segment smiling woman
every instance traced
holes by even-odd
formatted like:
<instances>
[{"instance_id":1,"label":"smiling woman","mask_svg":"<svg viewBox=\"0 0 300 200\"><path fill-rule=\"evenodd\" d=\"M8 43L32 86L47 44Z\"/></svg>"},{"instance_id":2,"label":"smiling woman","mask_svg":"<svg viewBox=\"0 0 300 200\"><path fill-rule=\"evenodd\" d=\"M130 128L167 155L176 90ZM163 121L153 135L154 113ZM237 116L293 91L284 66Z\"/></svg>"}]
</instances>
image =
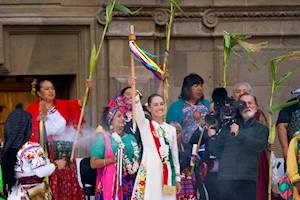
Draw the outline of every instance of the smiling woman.
<instances>
[{"instance_id":1,"label":"smiling woman","mask_svg":"<svg viewBox=\"0 0 300 200\"><path fill-rule=\"evenodd\" d=\"M124 127L126 123L125 118L126 113L129 111L130 107L128 104L125 104L126 96L121 95L116 97L105 107L102 118L102 125L106 132L101 133L96 139L92 147L90 163L92 168L97 168L96 195L95 193L96 199L116 199L113 197L117 196L121 199L127 200L131 199L132 189L134 184L136 172L139 166L139 148L136 140L134 136L127 133ZM118 191L113 192L111 188L118 188L117 183L113 181L115 177L120 174L117 170L123 163L125 163L125 166L122 171L122 189L117 189ZM122 161L115 156L118 152L119 158L122 157ZM121 151L124 156L121 156Z\"/></svg>"},{"instance_id":2,"label":"smiling woman","mask_svg":"<svg viewBox=\"0 0 300 200\"><path fill-rule=\"evenodd\" d=\"M180 183L178 153L176 134L176 129L170 125L164 122L164 99L158 94L153 94L148 99L148 108L151 113L152 121L150 121L146 118L138 95L136 98L137 105L136 106L137 123L141 133L141 138L144 149L140 166L135 183L133 193L132 199L142 200L145 199L157 199L176 200L176 192L179 192L181 188Z\"/></svg>"}]
</instances>

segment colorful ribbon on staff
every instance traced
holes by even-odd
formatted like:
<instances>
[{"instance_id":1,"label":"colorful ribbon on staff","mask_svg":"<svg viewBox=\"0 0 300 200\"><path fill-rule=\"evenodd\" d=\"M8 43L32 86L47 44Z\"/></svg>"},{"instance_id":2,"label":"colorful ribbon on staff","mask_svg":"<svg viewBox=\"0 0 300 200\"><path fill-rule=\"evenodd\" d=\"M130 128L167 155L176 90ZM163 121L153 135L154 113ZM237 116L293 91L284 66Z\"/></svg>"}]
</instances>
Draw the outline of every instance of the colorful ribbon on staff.
<instances>
[{"instance_id":1,"label":"colorful ribbon on staff","mask_svg":"<svg viewBox=\"0 0 300 200\"><path fill-rule=\"evenodd\" d=\"M135 60L141 63L149 70L154 74L157 79L161 81L162 79L162 77L161 77L164 72L162 70L150 57L154 57L155 58L160 57L151 54L140 48L138 46L134 41L129 41L129 47L132 55Z\"/></svg>"}]
</instances>

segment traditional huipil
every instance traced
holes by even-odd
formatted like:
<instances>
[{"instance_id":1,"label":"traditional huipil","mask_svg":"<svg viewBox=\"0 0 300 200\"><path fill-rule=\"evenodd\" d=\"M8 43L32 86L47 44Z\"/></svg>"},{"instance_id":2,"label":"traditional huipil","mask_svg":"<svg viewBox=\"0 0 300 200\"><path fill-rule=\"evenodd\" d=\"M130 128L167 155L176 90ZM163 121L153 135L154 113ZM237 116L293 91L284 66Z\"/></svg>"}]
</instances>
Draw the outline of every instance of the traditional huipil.
<instances>
[{"instance_id":1,"label":"traditional huipil","mask_svg":"<svg viewBox=\"0 0 300 200\"><path fill-rule=\"evenodd\" d=\"M44 151L38 143L28 142L27 141L17 153L17 162L15 168L15 175L18 180L18 184L12 188L12 192L8 196L8 200L26 200L25 196L24 196L22 188L27 190L43 182L43 178L52 174L55 170L55 165L51 163L45 156Z\"/></svg>"},{"instance_id":2,"label":"traditional huipil","mask_svg":"<svg viewBox=\"0 0 300 200\"><path fill-rule=\"evenodd\" d=\"M112 156L116 155L117 152L122 152L122 159L122 163L112 164L116 166L106 166L102 169L98 169L98 175L96 187L96 200L108 200L115 199L116 193L120 194L119 195L119 199L130 200L132 193L137 170L139 166L139 148L136 140L134 136L130 134L126 134L121 137L115 132L110 135L104 133L98 136L95 141L92 147L91 157L96 157L102 159L108 158ZM121 180L117 172L118 166L122 166L122 186L118 188L121 189L117 191L117 179ZM106 172L110 171L114 169L113 175L110 176L114 179L106 179ZM110 190L107 198L103 196L104 190Z\"/></svg>"},{"instance_id":3,"label":"traditional huipil","mask_svg":"<svg viewBox=\"0 0 300 200\"><path fill-rule=\"evenodd\" d=\"M77 127L81 111L77 100L62 100L54 99L53 103L54 107L47 112L47 119L44 124L45 128L45 132L47 141L47 149L49 153L49 158L51 162L57 159L65 159L69 162L70 157L72 148L72 141L74 140L76 131L72 129ZM73 162L69 163L67 167L64 169L56 171L51 175L50 179L50 183L53 194L54 200L67 199L77 200L81 200L86 199L84 192L80 186L78 182L77 174L76 159L73 159ZM33 134L30 141L38 142L38 131L39 123L37 119L39 115L39 100L30 105L26 110L32 115L32 130Z\"/></svg>"},{"instance_id":4,"label":"traditional huipil","mask_svg":"<svg viewBox=\"0 0 300 200\"><path fill-rule=\"evenodd\" d=\"M160 124L154 121L150 122L146 119L138 96L137 95L136 115L137 123L140 130L142 143L143 143L143 153L142 158L135 183L133 194L131 200L176 200L176 188L175 186L176 182L180 182L180 173L178 157L178 150L176 136L176 129L172 126L166 123Z\"/></svg>"}]
</instances>

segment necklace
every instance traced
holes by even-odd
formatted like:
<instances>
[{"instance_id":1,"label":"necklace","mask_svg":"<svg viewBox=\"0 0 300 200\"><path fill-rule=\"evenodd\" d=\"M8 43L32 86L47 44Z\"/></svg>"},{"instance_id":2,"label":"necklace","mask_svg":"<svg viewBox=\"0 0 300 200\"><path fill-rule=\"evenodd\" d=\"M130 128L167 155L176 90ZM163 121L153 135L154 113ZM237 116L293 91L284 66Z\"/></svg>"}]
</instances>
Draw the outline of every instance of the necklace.
<instances>
[{"instance_id":1,"label":"necklace","mask_svg":"<svg viewBox=\"0 0 300 200\"><path fill-rule=\"evenodd\" d=\"M137 143L133 141L130 141L131 144L133 148L133 157L131 162L127 154L125 154L124 150L125 146L121 139L120 135L118 135L115 131L112 135L113 139L119 144L119 148L121 149L124 156L123 157L123 163L125 163L125 165L126 169L129 174L135 174L137 171L139 167L139 161L138 163L139 155L139 149Z\"/></svg>"}]
</instances>

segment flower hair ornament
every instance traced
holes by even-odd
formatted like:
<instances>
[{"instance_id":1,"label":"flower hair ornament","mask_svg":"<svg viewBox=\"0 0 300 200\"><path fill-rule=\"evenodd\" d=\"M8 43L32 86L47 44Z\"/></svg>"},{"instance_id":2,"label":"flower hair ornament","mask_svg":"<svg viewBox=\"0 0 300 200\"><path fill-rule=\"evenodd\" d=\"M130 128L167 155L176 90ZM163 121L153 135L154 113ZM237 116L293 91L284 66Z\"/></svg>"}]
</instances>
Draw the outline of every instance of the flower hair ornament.
<instances>
[{"instance_id":1,"label":"flower hair ornament","mask_svg":"<svg viewBox=\"0 0 300 200\"><path fill-rule=\"evenodd\" d=\"M37 80L35 77L31 83L31 93L32 95L36 95L36 88Z\"/></svg>"},{"instance_id":2,"label":"flower hair ornament","mask_svg":"<svg viewBox=\"0 0 300 200\"><path fill-rule=\"evenodd\" d=\"M118 110L122 113L124 114L128 112L130 109L130 105L129 105L125 103L125 99L126 99L124 95L118 95L112 100L110 102L107 106L109 109L108 115L107 116L108 124L111 124L111 122L113 118L117 112Z\"/></svg>"}]
</instances>

